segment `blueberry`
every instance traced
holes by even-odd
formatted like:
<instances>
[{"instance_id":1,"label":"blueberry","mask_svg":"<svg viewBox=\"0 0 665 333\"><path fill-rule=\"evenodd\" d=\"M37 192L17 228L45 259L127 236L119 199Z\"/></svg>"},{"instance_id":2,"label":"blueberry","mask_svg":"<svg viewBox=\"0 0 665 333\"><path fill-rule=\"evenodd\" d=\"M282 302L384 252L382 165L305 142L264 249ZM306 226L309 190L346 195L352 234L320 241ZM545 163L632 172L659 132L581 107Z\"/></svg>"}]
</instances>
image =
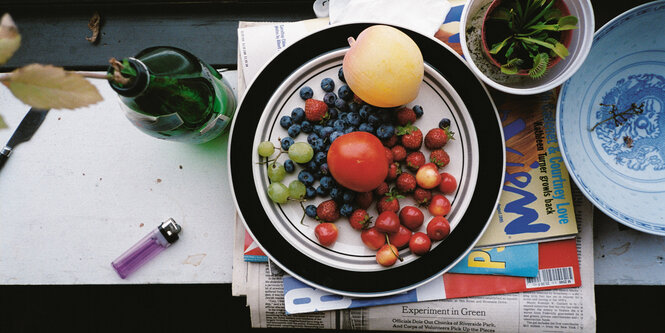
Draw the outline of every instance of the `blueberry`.
<instances>
[{"instance_id":1,"label":"blueberry","mask_svg":"<svg viewBox=\"0 0 665 333\"><path fill-rule=\"evenodd\" d=\"M337 119L338 117L339 112L338 110L334 108L330 108L328 111L329 119Z\"/></svg>"},{"instance_id":2,"label":"blueberry","mask_svg":"<svg viewBox=\"0 0 665 333\"><path fill-rule=\"evenodd\" d=\"M416 118L421 118L424 113L422 106L418 105L414 105L412 108L416 116Z\"/></svg>"},{"instance_id":3,"label":"blueberry","mask_svg":"<svg viewBox=\"0 0 665 333\"><path fill-rule=\"evenodd\" d=\"M313 173L318 170L319 166L313 159L311 160L305 164L304 168L311 173Z\"/></svg>"},{"instance_id":4,"label":"blueberry","mask_svg":"<svg viewBox=\"0 0 665 333\"><path fill-rule=\"evenodd\" d=\"M381 112L378 112L378 115L381 123L391 123L392 121L393 115L393 111L388 109L382 109Z\"/></svg>"},{"instance_id":5,"label":"blueberry","mask_svg":"<svg viewBox=\"0 0 665 333\"><path fill-rule=\"evenodd\" d=\"M283 165L287 173L291 173L295 171L295 164L292 160L288 159L284 162L284 165Z\"/></svg>"},{"instance_id":6,"label":"blueberry","mask_svg":"<svg viewBox=\"0 0 665 333\"><path fill-rule=\"evenodd\" d=\"M322 174L323 175L327 175L329 174L329 170L327 162L324 162L324 163L320 165L319 170Z\"/></svg>"},{"instance_id":7,"label":"blueberry","mask_svg":"<svg viewBox=\"0 0 665 333\"><path fill-rule=\"evenodd\" d=\"M450 127L451 121L450 123L450 119L446 118L443 118L439 123L439 128L444 129L448 127Z\"/></svg>"},{"instance_id":8,"label":"blueberry","mask_svg":"<svg viewBox=\"0 0 665 333\"><path fill-rule=\"evenodd\" d=\"M374 126L379 125L381 122L380 118L376 115L374 114L372 114L367 117L367 123Z\"/></svg>"},{"instance_id":9,"label":"blueberry","mask_svg":"<svg viewBox=\"0 0 665 333\"><path fill-rule=\"evenodd\" d=\"M344 134L346 134L357 131L357 128L353 126L349 126L351 127L347 127L344 131Z\"/></svg>"},{"instance_id":10,"label":"blueberry","mask_svg":"<svg viewBox=\"0 0 665 333\"><path fill-rule=\"evenodd\" d=\"M318 165L320 165L326 161L327 155L326 153L322 152L317 152L314 156L313 160L315 161L317 165L317 169L318 169Z\"/></svg>"},{"instance_id":11,"label":"blueberry","mask_svg":"<svg viewBox=\"0 0 665 333\"><path fill-rule=\"evenodd\" d=\"M378 138L381 139L389 139L394 134L395 130L395 129L392 125L388 124L383 124L378 127L378 128L376 133Z\"/></svg>"},{"instance_id":12,"label":"blueberry","mask_svg":"<svg viewBox=\"0 0 665 333\"><path fill-rule=\"evenodd\" d=\"M353 212L353 207L351 204L347 203L346 203L342 205L340 209L340 213L342 216L349 217Z\"/></svg>"},{"instance_id":13,"label":"blueberry","mask_svg":"<svg viewBox=\"0 0 665 333\"><path fill-rule=\"evenodd\" d=\"M293 126L293 121L291 117L289 116L283 116L280 120L280 126L286 129L288 129L292 124Z\"/></svg>"},{"instance_id":14,"label":"blueberry","mask_svg":"<svg viewBox=\"0 0 665 333\"><path fill-rule=\"evenodd\" d=\"M281 148L284 150L288 150L290 147L294 142L294 140L290 137L286 137L281 139Z\"/></svg>"},{"instance_id":15,"label":"blueberry","mask_svg":"<svg viewBox=\"0 0 665 333\"><path fill-rule=\"evenodd\" d=\"M340 111L346 111L350 108L348 108L348 104L343 99L339 98L335 100L335 108ZM332 109L330 110L334 110L336 109Z\"/></svg>"},{"instance_id":16,"label":"blueberry","mask_svg":"<svg viewBox=\"0 0 665 333\"><path fill-rule=\"evenodd\" d=\"M336 201L340 201L342 200L343 192L339 187L336 186L332 188L329 193L331 198Z\"/></svg>"},{"instance_id":17,"label":"blueberry","mask_svg":"<svg viewBox=\"0 0 665 333\"><path fill-rule=\"evenodd\" d=\"M310 199L315 197L316 195L316 190L315 188L311 186L307 186L306 188L306 192L305 197L306 198Z\"/></svg>"},{"instance_id":18,"label":"blueberry","mask_svg":"<svg viewBox=\"0 0 665 333\"><path fill-rule=\"evenodd\" d=\"M318 169L318 167L317 170L316 170L312 173L315 179L317 180L322 179L320 178L324 176L323 175Z\"/></svg>"},{"instance_id":19,"label":"blueberry","mask_svg":"<svg viewBox=\"0 0 665 333\"><path fill-rule=\"evenodd\" d=\"M346 126L346 122L344 120L340 119L339 119L334 122L333 127L335 131L343 131Z\"/></svg>"},{"instance_id":20,"label":"blueberry","mask_svg":"<svg viewBox=\"0 0 665 333\"><path fill-rule=\"evenodd\" d=\"M324 176L320 179L320 185L324 187L326 190L330 190L334 185L334 179L330 176L326 176L328 175Z\"/></svg>"},{"instance_id":21,"label":"blueberry","mask_svg":"<svg viewBox=\"0 0 665 333\"><path fill-rule=\"evenodd\" d=\"M313 129L313 125L309 121L305 120L299 125L301 126L301 130L302 132L307 134L312 133Z\"/></svg>"},{"instance_id":22,"label":"blueberry","mask_svg":"<svg viewBox=\"0 0 665 333\"><path fill-rule=\"evenodd\" d=\"M360 117L358 113L348 113L346 118L348 123L353 126L357 126L359 125L361 121Z\"/></svg>"},{"instance_id":23,"label":"blueberry","mask_svg":"<svg viewBox=\"0 0 665 333\"><path fill-rule=\"evenodd\" d=\"M324 151L325 147L325 145L324 140L320 138L317 138L313 140L313 144L312 142L311 145L314 151L318 152L320 151Z\"/></svg>"},{"instance_id":24,"label":"blueberry","mask_svg":"<svg viewBox=\"0 0 665 333\"><path fill-rule=\"evenodd\" d=\"M314 133L310 133L312 134L309 134L307 138L307 142L311 145L313 144L313 140L319 138L318 134Z\"/></svg>"},{"instance_id":25,"label":"blueberry","mask_svg":"<svg viewBox=\"0 0 665 333\"><path fill-rule=\"evenodd\" d=\"M301 130L301 126L298 124L294 124L290 126L287 131L290 137L294 138L299 134Z\"/></svg>"},{"instance_id":26,"label":"blueberry","mask_svg":"<svg viewBox=\"0 0 665 333\"><path fill-rule=\"evenodd\" d=\"M334 107L337 99L337 96L332 92L328 92L324 95L323 100L323 102L327 104L330 107Z\"/></svg>"},{"instance_id":27,"label":"blueberry","mask_svg":"<svg viewBox=\"0 0 665 333\"><path fill-rule=\"evenodd\" d=\"M340 98L347 101L351 99L353 97L353 93L349 87L348 85L342 85L338 90L338 94L339 98Z\"/></svg>"},{"instance_id":28,"label":"blueberry","mask_svg":"<svg viewBox=\"0 0 665 333\"><path fill-rule=\"evenodd\" d=\"M326 92L332 92L334 89L335 85L334 81L330 78L324 78L321 82L321 88Z\"/></svg>"},{"instance_id":29,"label":"blueberry","mask_svg":"<svg viewBox=\"0 0 665 333\"><path fill-rule=\"evenodd\" d=\"M336 139L346 133L342 132L345 130L343 129L340 131L337 130L332 133L331 134L329 138L329 142L331 143L335 141L335 139Z\"/></svg>"},{"instance_id":30,"label":"blueberry","mask_svg":"<svg viewBox=\"0 0 665 333\"><path fill-rule=\"evenodd\" d=\"M343 192L342 199L344 202L349 203L353 201L355 197L356 193L354 191L350 190L346 190Z\"/></svg>"},{"instance_id":31,"label":"blueberry","mask_svg":"<svg viewBox=\"0 0 665 333\"><path fill-rule=\"evenodd\" d=\"M364 110L363 109L369 114L371 114L375 112L374 108L372 106L365 104L360 107L360 110Z\"/></svg>"},{"instance_id":32,"label":"blueberry","mask_svg":"<svg viewBox=\"0 0 665 333\"><path fill-rule=\"evenodd\" d=\"M361 131L368 132L368 133L372 133L374 132L374 128L371 124L367 123L363 123L357 128Z\"/></svg>"},{"instance_id":33,"label":"blueberry","mask_svg":"<svg viewBox=\"0 0 665 333\"><path fill-rule=\"evenodd\" d=\"M311 186L315 180L313 175L309 172L305 170L301 170L298 175L298 180L302 182L303 184L307 186Z\"/></svg>"},{"instance_id":34,"label":"blueberry","mask_svg":"<svg viewBox=\"0 0 665 333\"><path fill-rule=\"evenodd\" d=\"M313 128L313 132L317 134L319 137L320 135L321 131L323 128L323 126L319 124L315 124Z\"/></svg>"},{"instance_id":35,"label":"blueberry","mask_svg":"<svg viewBox=\"0 0 665 333\"><path fill-rule=\"evenodd\" d=\"M358 113L360 117L363 121L368 119L369 115L370 115L367 109L361 108Z\"/></svg>"},{"instance_id":36,"label":"blueberry","mask_svg":"<svg viewBox=\"0 0 665 333\"><path fill-rule=\"evenodd\" d=\"M342 82L346 82L345 79L343 69L341 66L338 72L338 77Z\"/></svg>"},{"instance_id":37,"label":"blueberry","mask_svg":"<svg viewBox=\"0 0 665 333\"><path fill-rule=\"evenodd\" d=\"M316 189L317 195L324 197L327 196L329 191L321 186L320 184Z\"/></svg>"},{"instance_id":38,"label":"blueberry","mask_svg":"<svg viewBox=\"0 0 665 333\"><path fill-rule=\"evenodd\" d=\"M291 113L291 118L294 123L301 123L305 118L305 110L300 107L296 107L298 108L294 108Z\"/></svg>"},{"instance_id":39,"label":"blueberry","mask_svg":"<svg viewBox=\"0 0 665 333\"><path fill-rule=\"evenodd\" d=\"M310 217L314 219L317 215L317 207L314 205L308 205L305 209L305 214Z\"/></svg>"},{"instance_id":40,"label":"blueberry","mask_svg":"<svg viewBox=\"0 0 665 333\"><path fill-rule=\"evenodd\" d=\"M361 107L358 103L352 102L348 104L348 107L351 112L358 112L361 108Z\"/></svg>"},{"instance_id":41,"label":"blueberry","mask_svg":"<svg viewBox=\"0 0 665 333\"><path fill-rule=\"evenodd\" d=\"M334 128L329 126L325 126L327 127L323 127L322 131L321 129L320 137L326 139L324 138L328 138L331 133L334 132Z\"/></svg>"},{"instance_id":42,"label":"blueberry","mask_svg":"<svg viewBox=\"0 0 665 333\"><path fill-rule=\"evenodd\" d=\"M304 100L309 99L313 97L313 89L308 86L303 86L300 90L299 95L300 93L300 97Z\"/></svg>"}]
</instances>

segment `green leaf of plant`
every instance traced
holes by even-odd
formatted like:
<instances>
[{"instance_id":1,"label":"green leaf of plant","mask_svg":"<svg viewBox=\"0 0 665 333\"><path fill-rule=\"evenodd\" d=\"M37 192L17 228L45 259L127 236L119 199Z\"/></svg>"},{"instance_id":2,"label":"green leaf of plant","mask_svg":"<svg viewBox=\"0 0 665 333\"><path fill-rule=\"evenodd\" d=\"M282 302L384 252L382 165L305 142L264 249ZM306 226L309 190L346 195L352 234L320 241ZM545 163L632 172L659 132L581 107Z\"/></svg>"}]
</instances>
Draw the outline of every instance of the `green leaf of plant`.
<instances>
[{"instance_id":1,"label":"green leaf of plant","mask_svg":"<svg viewBox=\"0 0 665 333\"><path fill-rule=\"evenodd\" d=\"M554 2L553 0L549 2L548 2L546 6L535 16L524 26L526 27L531 26L544 16L552 6ZM542 6L542 1L541 3L541 8Z\"/></svg>"},{"instance_id":2,"label":"green leaf of plant","mask_svg":"<svg viewBox=\"0 0 665 333\"><path fill-rule=\"evenodd\" d=\"M577 29L577 25L578 21L577 17L571 15L569 16L562 17L558 20L557 24L560 26L559 30L568 30Z\"/></svg>"},{"instance_id":3,"label":"green leaf of plant","mask_svg":"<svg viewBox=\"0 0 665 333\"><path fill-rule=\"evenodd\" d=\"M504 74L511 75L517 74L519 70L519 65L523 64L523 60L518 58L513 58L508 61L508 63L501 65L500 69Z\"/></svg>"},{"instance_id":4,"label":"green leaf of plant","mask_svg":"<svg viewBox=\"0 0 665 333\"><path fill-rule=\"evenodd\" d=\"M515 43L511 43L509 47L506 51L505 53L505 57L509 60L514 51L515 47Z\"/></svg>"},{"instance_id":5,"label":"green leaf of plant","mask_svg":"<svg viewBox=\"0 0 665 333\"><path fill-rule=\"evenodd\" d=\"M0 20L0 65L6 63L18 49L20 46L21 41L21 37L16 26L14 22L9 14L4 14Z\"/></svg>"},{"instance_id":6,"label":"green leaf of plant","mask_svg":"<svg viewBox=\"0 0 665 333\"><path fill-rule=\"evenodd\" d=\"M542 77L545 73L547 69L547 66L549 62L549 56L545 53L540 53L533 58L533 66L528 73L530 77L536 79Z\"/></svg>"},{"instance_id":7,"label":"green leaf of plant","mask_svg":"<svg viewBox=\"0 0 665 333\"><path fill-rule=\"evenodd\" d=\"M550 8L546 13L543 18L547 21L554 20L558 20L561 16L562 15L561 11L557 8Z\"/></svg>"},{"instance_id":8,"label":"green leaf of plant","mask_svg":"<svg viewBox=\"0 0 665 333\"><path fill-rule=\"evenodd\" d=\"M501 42L494 44L489 52L492 54L497 54L508 42L512 37L513 36L509 36L509 37L505 39Z\"/></svg>"},{"instance_id":9,"label":"green leaf of plant","mask_svg":"<svg viewBox=\"0 0 665 333\"><path fill-rule=\"evenodd\" d=\"M545 47L550 49L554 49L554 45L550 43L533 38L525 37L516 37L516 39L522 40L528 43L537 44Z\"/></svg>"},{"instance_id":10,"label":"green leaf of plant","mask_svg":"<svg viewBox=\"0 0 665 333\"><path fill-rule=\"evenodd\" d=\"M566 47L561 43L555 39L553 38L548 38L546 41L554 45L554 48L552 48L552 51L557 55L563 59L569 55L569 53Z\"/></svg>"},{"instance_id":11,"label":"green leaf of plant","mask_svg":"<svg viewBox=\"0 0 665 333\"><path fill-rule=\"evenodd\" d=\"M32 64L17 69L12 72L8 81L3 82L17 98L26 104L34 107L48 109L72 109L85 106L96 103L102 100L101 96L94 85L78 74L67 72L62 68L50 65Z\"/></svg>"},{"instance_id":12,"label":"green leaf of plant","mask_svg":"<svg viewBox=\"0 0 665 333\"><path fill-rule=\"evenodd\" d=\"M4 120L0 114L0 129L3 129L8 127L4 121Z\"/></svg>"}]
</instances>

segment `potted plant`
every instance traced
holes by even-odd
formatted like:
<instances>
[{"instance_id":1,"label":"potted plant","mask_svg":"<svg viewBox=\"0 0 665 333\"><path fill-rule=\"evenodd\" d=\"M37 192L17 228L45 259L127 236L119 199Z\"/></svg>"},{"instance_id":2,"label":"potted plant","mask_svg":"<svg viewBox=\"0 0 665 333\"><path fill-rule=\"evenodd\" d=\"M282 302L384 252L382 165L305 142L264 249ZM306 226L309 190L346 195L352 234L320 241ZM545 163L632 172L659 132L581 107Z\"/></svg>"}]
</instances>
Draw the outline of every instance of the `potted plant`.
<instances>
[{"instance_id":1,"label":"potted plant","mask_svg":"<svg viewBox=\"0 0 665 333\"><path fill-rule=\"evenodd\" d=\"M494 0L485 14L481 34L484 53L492 63L499 67L504 74L513 75L527 75L532 78L541 78L547 70L569 55L568 48L572 35L571 30L577 29L578 18L571 15L563 0Z\"/></svg>"}]
</instances>

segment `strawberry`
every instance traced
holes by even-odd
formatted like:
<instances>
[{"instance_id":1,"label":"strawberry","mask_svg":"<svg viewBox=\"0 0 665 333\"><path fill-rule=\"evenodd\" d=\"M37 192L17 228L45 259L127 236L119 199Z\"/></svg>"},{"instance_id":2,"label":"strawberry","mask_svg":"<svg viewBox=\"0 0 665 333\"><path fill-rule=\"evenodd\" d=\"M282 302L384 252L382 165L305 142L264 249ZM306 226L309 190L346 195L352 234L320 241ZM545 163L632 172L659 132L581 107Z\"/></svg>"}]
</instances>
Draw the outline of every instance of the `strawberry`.
<instances>
[{"instance_id":1,"label":"strawberry","mask_svg":"<svg viewBox=\"0 0 665 333\"><path fill-rule=\"evenodd\" d=\"M372 216L371 218L365 209L357 209L352 212L349 218L349 222L352 228L358 230L367 229L371 223Z\"/></svg>"},{"instance_id":2,"label":"strawberry","mask_svg":"<svg viewBox=\"0 0 665 333\"><path fill-rule=\"evenodd\" d=\"M374 194L380 197L384 195L389 192L390 188L389 190L388 183L384 182L378 186L374 191Z\"/></svg>"},{"instance_id":3,"label":"strawberry","mask_svg":"<svg viewBox=\"0 0 665 333\"><path fill-rule=\"evenodd\" d=\"M328 114L328 107L326 103L322 101L310 98L305 101L305 115L307 120L313 122L319 122L325 118Z\"/></svg>"},{"instance_id":4,"label":"strawberry","mask_svg":"<svg viewBox=\"0 0 665 333\"><path fill-rule=\"evenodd\" d=\"M406 160L406 166L410 169L414 171L417 171L421 166L425 164L426 160L424 154L420 151L416 151L407 155Z\"/></svg>"},{"instance_id":5,"label":"strawberry","mask_svg":"<svg viewBox=\"0 0 665 333\"><path fill-rule=\"evenodd\" d=\"M394 157L393 153L391 149L387 147L383 147L385 148L385 152L387 160L388 160L388 164L392 164L393 162Z\"/></svg>"},{"instance_id":6,"label":"strawberry","mask_svg":"<svg viewBox=\"0 0 665 333\"><path fill-rule=\"evenodd\" d=\"M398 145L396 145L391 148L391 151L393 155L393 160L399 162L403 161L406 158L407 154L406 150L404 146Z\"/></svg>"},{"instance_id":7,"label":"strawberry","mask_svg":"<svg viewBox=\"0 0 665 333\"><path fill-rule=\"evenodd\" d=\"M398 140L398 139L397 135L394 135L387 139L382 140L383 145L387 147L391 148L397 144Z\"/></svg>"},{"instance_id":8,"label":"strawberry","mask_svg":"<svg viewBox=\"0 0 665 333\"><path fill-rule=\"evenodd\" d=\"M443 147L448 141L448 140L452 138L452 132L450 132L449 128L444 129L438 128L432 128L426 135L424 141L425 146L429 149L438 149Z\"/></svg>"},{"instance_id":9,"label":"strawberry","mask_svg":"<svg viewBox=\"0 0 665 333\"><path fill-rule=\"evenodd\" d=\"M403 146L407 149L414 150L419 150L422 144L423 139L423 135L421 131L416 127L412 125L406 126L397 128L397 135L401 135L401 142Z\"/></svg>"},{"instance_id":10,"label":"strawberry","mask_svg":"<svg viewBox=\"0 0 665 333\"><path fill-rule=\"evenodd\" d=\"M395 180L402 172L399 163L395 162L391 164L390 163L388 173L385 180L390 181Z\"/></svg>"},{"instance_id":11,"label":"strawberry","mask_svg":"<svg viewBox=\"0 0 665 333\"><path fill-rule=\"evenodd\" d=\"M402 173L397 177L396 184L397 188L400 192L404 193L408 193L414 191L416 187L417 183L416 184L416 179L412 174L406 173Z\"/></svg>"},{"instance_id":12,"label":"strawberry","mask_svg":"<svg viewBox=\"0 0 665 333\"><path fill-rule=\"evenodd\" d=\"M433 150L430 154L430 162L434 163L435 164L440 168L444 167L450 162L450 158L448 154L442 149L435 149L437 150Z\"/></svg>"},{"instance_id":13,"label":"strawberry","mask_svg":"<svg viewBox=\"0 0 665 333\"><path fill-rule=\"evenodd\" d=\"M420 187L417 187L414 191L413 196L415 201L421 206L427 206L431 200L432 196L432 194L430 190L424 189Z\"/></svg>"},{"instance_id":14,"label":"strawberry","mask_svg":"<svg viewBox=\"0 0 665 333\"><path fill-rule=\"evenodd\" d=\"M337 220L340 216L337 204L334 200L328 200L320 203L316 209L317 213L317 219L322 220L328 222L333 222Z\"/></svg>"},{"instance_id":15,"label":"strawberry","mask_svg":"<svg viewBox=\"0 0 665 333\"><path fill-rule=\"evenodd\" d=\"M415 112L411 109L407 107L403 107L399 109L396 111L397 121L400 126L404 126L409 124L413 124L416 120L416 116Z\"/></svg>"},{"instance_id":16,"label":"strawberry","mask_svg":"<svg viewBox=\"0 0 665 333\"><path fill-rule=\"evenodd\" d=\"M392 211L398 214L400 207L398 198L404 198L404 196L400 195L394 189L384 195L377 203L377 209L379 214L385 211Z\"/></svg>"},{"instance_id":17,"label":"strawberry","mask_svg":"<svg viewBox=\"0 0 665 333\"><path fill-rule=\"evenodd\" d=\"M372 202L373 202L373 192L369 191L371 192L358 192L355 197L355 202L358 207L364 209L366 209L370 207ZM387 183L386 186L387 188Z\"/></svg>"}]
</instances>

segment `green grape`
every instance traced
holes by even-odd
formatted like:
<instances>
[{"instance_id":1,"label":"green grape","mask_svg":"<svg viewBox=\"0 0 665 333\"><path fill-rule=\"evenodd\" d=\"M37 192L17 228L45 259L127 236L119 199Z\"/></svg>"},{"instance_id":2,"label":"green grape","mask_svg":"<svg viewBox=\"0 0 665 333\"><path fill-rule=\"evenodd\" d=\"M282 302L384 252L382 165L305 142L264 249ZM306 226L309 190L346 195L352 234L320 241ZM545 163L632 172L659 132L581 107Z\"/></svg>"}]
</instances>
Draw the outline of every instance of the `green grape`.
<instances>
[{"instance_id":1,"label":"green grape","mask_svg":"<svg viewBox=\"0 0 665 333\"><path fill-rule=\"evenodd\" d=\"M272 201L281 204L283 204L287 202L289 195L289 189L283 184L279 182L274 182L269 185L267 192L268 195Z\"/></svg>"},{"instance_id":2,"label":"green grape","mask_svg":"<svg viewBox=\"0 0 665 333\"><path fill-rule=\"evenodd\" d=\"M284 179L285 175L286 175L286 171L284 167L281 163L275 162L273 162L268 164L268 175L269 179L273 182L278 182Z\"/></svg>"},{"instance_id":3,"label":"green grape","mask_svg":"<svg viewBox=\"0 0 665 333\"><path fill-rule=\"evenodd\" d=\"M288 190L289 188L290 197L294 199L303 199L306 193L306 187L301 181L297 180L293 180L289 185Z\"/></svg>"},{"instance_id":4,"label":"green grape","mask_svg":"<svg viewBox=\"0 0 665 333\"><path fill-rule=\"evenodd\" d=\"M272 155L274 153L275 149L274 145L269 141L264 141L259 144L257 150L259 155L263 157L268 157Z\"/></svg>"},{"instance_id":5,"label":"green grape","mask_svg":"<svg viewBox=\"0 0 665 333\"><path fill-rule=\"evenodd\" d=\"M288 154L290 159L297 163L305 163L309 162L312 158L314 154L313 148L308 143L304 142L296 142L289 147Z\"/></svg>"}]
</instances>

